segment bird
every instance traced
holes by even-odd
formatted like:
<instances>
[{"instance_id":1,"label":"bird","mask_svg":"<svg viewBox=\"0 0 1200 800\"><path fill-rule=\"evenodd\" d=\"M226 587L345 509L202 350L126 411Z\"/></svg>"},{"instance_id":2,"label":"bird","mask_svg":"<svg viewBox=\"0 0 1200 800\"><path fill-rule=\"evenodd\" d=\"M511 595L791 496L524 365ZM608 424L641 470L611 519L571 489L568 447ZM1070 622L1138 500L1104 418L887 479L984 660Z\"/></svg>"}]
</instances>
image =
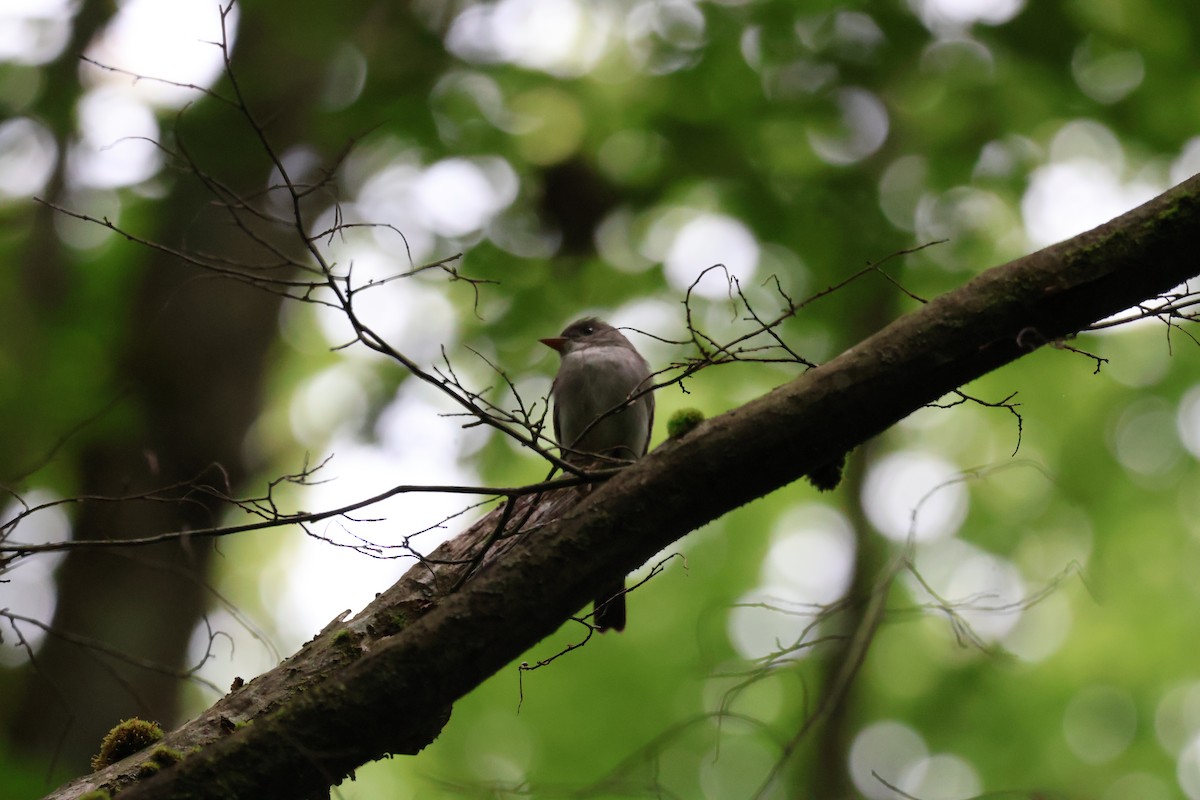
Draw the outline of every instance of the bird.
<instances>
[{"instance_id":1,"label":"bird","mask_svg":"<svg viewBox=\"0 0 1200 800\"><path fill-rule=\"evenodd\" d=\"M651 392L652 374L649 364L619 330L595 317L585 317L569 324L559 336L538 340L561 354L560 366L551 387L554 435L566 462L582 466L596 461L598 457L628 462L641 458L648 449L654 418L654 397ZM624 630L626 622L625 586L623 577L598 593L594 605L594 623L599 632Z\"/></svg>"}]
</instances>

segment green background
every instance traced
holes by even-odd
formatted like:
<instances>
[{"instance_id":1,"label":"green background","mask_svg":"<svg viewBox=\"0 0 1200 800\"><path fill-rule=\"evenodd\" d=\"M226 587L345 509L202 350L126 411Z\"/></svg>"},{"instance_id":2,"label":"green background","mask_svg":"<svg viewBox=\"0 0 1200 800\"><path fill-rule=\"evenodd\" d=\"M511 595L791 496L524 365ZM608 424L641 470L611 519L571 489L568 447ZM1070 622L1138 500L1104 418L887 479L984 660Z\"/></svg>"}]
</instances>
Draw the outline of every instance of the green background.
<instances>
[{"instance_id":1,"label":"green background","mask_svg":"<svg viewBox=\"0 0 1200 800\"><path fill-rule=\"evenodd\" d=\"M1111 217L1200 169L1200 6L1113 0L978 6L998 18L945 17L934 3L705 3L297 4L258 0L230 18L237 85L296 176L318 181L321 163L339 170L304 206L317 233L340 201L347 221L389 224L408 237L413 263L394 231L354 228L317 246L364 282L461 251L460 273L496 283L472 288L433 270L360 296L364 315L423 366L448 356L465 383L508 408L504 382L474 351L501 366L527 402L542 402L555 361L537 342L586 310L639 330L629 336L657 367L695 355L682 340L686 285L712 264L728 263L758 314L773 316L783 304L772 280L797 302L878 261L908 292L928 299L995 265ZM964 389L993 404L1013 394L1017 413L972 403L923 410L853 454L843 486L826 496L798 483L726 516L681 541L662 572L629 596L630 625L529 674L507 667L457 705L445 731L422 755L370 764L337 791L344 797L752 797L779 765L764 797L899 797L869 772L917 797L1031 796L1150 799L1200 795L1200 673L1191 647L1200 613L1198 349L1190 331L1148 321L1066 343L1100 358L1048 347ZM154 453L190 476L214 460L231 463L236 495L259 495L273 477L334 455L325 473L342 494L283 492L289 510L366 496L374 487L455 479L509 486L540 479L546 466L501 437L459 427L447 404L387 360L350 347L327 309L258 299L247 285L215 281L216 309L254 309L200 314L186 336L169 327L201 283L175 260L34 203L34 193L176 249L268 262L219 212L187 163L166 155L143 175L97 187L63 154L76 148L89 96L121 120L97 87L135 83L78 62L134 6L99 3L57 20L62 46L0 62L0 132L9 143L50 142L52 172L22 189L15 154L0 163L0 453L0 483L28 501L121 491L94 478L97 452ZM268 668L348 606L359 607L412 561L370 559L348 580L322 571L320 553L347 552L290 530L224 540L191 574L208 589L181 605L136 579L113 578L80 633L136 655L124 631L223 629L201 674L218 684ZM16 619L4 625L0 685L0 795L33 798L86 769L87 744L123 716L152 715L173 726L216 699L212 689L172 679L172 700L144 708L135 697L142 672L91 671L95 655L74 645L31 667L18 640L36 629ZM285 215L262 191L274 180L260 141L230 107L196 90L152 107L165 148L185 147L205 174ZM820 363L919 304L879 275L869 275L805 307L780 330L797 353ZM715 368L658 394L657 444L674 409L693 407L715 416L799 374L799 364L744 363ZM889 590L886 615L846 699L781 762L781 752L828 692L842 637L852 630L876 581L900 554L913 559ZM344 544L351 530L388 546L462 505L380 509L387 522L315 529ZM745 311L710 273L692 307L703 330L721 341L749 329ZM49 728L69 732L59 750L26 704L41 670L85 682ZM735 233L684 251L679 233L694 219L731 222ZM12 532L60 538L81 512L72 504ZM52 598L75 573L49 561L25 568ZM521 659L539 662L582 635L572 621ZM166 512L154 522L129 522L120 535L145 535L194 523ZM0 609L28 603L29 582L0 585ZM829 581L854 603L807 593L800 576ZM179 669L197 656L181 642L155 656ZM904 545L905 519L912 510L933 538ZM243 348L261 355L214 388ZM944 243L889 260L891 253L944 238ZM234 443L214 453L214 430Z\"/></svg>"}]
</instances>

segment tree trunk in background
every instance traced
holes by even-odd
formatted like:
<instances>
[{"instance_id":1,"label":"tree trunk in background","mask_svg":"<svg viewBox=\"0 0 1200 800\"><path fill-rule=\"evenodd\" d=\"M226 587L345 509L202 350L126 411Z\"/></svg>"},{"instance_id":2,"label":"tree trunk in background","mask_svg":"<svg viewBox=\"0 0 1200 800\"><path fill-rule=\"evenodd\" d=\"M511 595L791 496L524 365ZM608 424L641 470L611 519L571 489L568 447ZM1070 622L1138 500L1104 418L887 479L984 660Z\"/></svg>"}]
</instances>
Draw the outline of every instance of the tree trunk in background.
<instances>
[{"instance_id":1,"label":"tree trunk in background","mask_svg":"<svg viewBox=\"0 0 1200 800\"><path fill-rule=\"evenodd\" d=\"M139 266L114 383L141 429L87 445L75 465L81 495L119 496L199 478L219 488L226 482L215 464L224 468L235 492L247 477L242 457L243 438L261 408L266 353L275 335L279 298L235 282L215 279L166 256L123 243ZM212 550L210 542L187 542L125 552L73 552L57 572L58 597L53 626L58 630L95 639L128 655L177 668L185 666L188 642L208 603L205 587ZM38 654L36 667L26 667L21 704L7 721L12 737L28 755L48 760L57 753L57 768L75 775L85 771L105 732L121 719L136 715L170 726L178 722L178 679L122 664L109 657L49 636ZM242 86L270 121L268 134L280 151L306 135L325 61L322 52L293 53L282 45L291 32L256 19L244 8L235 57ZM195 180L185 175L151 211L158 227L134 229L152 239L253 262L263 257L224 216L207 208L213 199ZM229 136L229 111L204 102L184 113L179 136L201 167L248 197L267 185L269 165L250 134ZM198 496L185 503L95 503L82 506L73 521L74 538L132 537L213 524L222 511L211 501ZM34 247L30 271L37 272L45 258L61 258L61 245L56 240ZM76 49L62 55L73 63Z\"/></svg>"},{"instance_id":2,"label":"tree trunk in background","mask_svg":"<svg viewBox=\"0 0 1200 800\"><path fill-rule=\"evenodd\" d=\"M815 694L823 700L836 692L839 673L854 632L862 622L878 577L888 557L888 545L872 531L864 511L862 497L866 471L878 451L877 442L870 442L848 455L844 478L834 502L840 507L855 532L855 561L852 581L846 593L847 608L843 614L832 617L831 632L847 637L845 644L825 654L820 686ZM798 758L794 778L796 786L811 786L813 800L838 800L856 795L848 769L850 748L858 719L855 710L856 681L849 689L846 695L831 708L825 722L814 733L808 763ZM895 298L881 293L864 304L862 313L848 322L849 342L865 340L872 332L885 328L889 321L904 312L896 307Z\"/></svg>"}]
</instances>

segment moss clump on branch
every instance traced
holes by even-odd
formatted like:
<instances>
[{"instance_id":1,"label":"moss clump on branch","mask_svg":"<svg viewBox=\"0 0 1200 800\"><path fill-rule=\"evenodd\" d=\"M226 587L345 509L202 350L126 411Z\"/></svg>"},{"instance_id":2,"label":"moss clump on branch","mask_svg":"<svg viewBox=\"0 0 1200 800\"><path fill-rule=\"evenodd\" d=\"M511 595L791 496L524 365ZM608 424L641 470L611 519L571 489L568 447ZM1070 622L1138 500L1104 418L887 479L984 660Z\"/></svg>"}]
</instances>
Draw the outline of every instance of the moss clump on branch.
<instances>
[{"instance_id":1,"label":"moss clump on branch","mask_svg":"<svg viewBox=\"0 0 1200 800\"><path fill-rule=\"evenodd\" d=\"M91 760L92 770L97 771L113 764L161 740L164 734L159 725L135 717L124 721L113 727L103 739L100 750Z\"/></svg>"},{"instance_id":2,"label":"moss clump on branch","mask_svg":"<svg viewBox=\"0 0 1200 800\"><path fill-rule=\"evenodd\" d=\"M160 746L151 751L150 756L151 760L164 767L172 765L182 760L184 756L179 750L165 746Z\"/></svg>"},{"instance_id":3,"label":"moss clump on branch","mask_svg":"<svg viewBox=\"0 0 1200 800\"><path fill-rule=\"evenodd\" d=\"M340 651L348 655L355 657L361 655L360 641L364 637L360 634L348 629L342 629L335 634L333 638L333 645Z\"/></svg>"},{"instance_id":4,"label":"moss clump on branch","mask_svg":"<svg viewBox=\"0 0 1200 800\"><path fill-rule=\"evenodd\" d=\"M695 429L705 418L704 412L694 408L685 408L677 411L669 418L667 425L669 439L678 439Z\"/></svg>"},{"instance_id":5,"label":"moss clump on branch","mask_svg":"<svg viewBox=\"0 0 1200 800\"><path fill-rule=\"evenodd\" d=\"M379 613L366 627L367 633L373 640L393 635L403 630L410 623L407 615L401 611L392 610Z\"/></svg>"}]
</instances>

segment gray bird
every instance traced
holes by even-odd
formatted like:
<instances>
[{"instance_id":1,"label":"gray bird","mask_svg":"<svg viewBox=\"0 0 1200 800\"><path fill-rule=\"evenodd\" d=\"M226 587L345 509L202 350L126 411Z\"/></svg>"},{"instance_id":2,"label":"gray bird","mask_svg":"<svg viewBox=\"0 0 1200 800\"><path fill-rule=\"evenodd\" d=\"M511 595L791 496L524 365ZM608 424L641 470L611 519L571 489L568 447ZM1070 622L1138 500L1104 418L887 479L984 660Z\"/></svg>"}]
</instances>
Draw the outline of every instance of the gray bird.
<instances>
[{"instance_id":1,"label":"gray bird","mask_svg":"<svg viewBox=\"0 0 1200 800\"><path fill-rule=\"evenodd\" d=\"M619 331L601 320L590 317L573 322L557 337L539 340L561 354L561 364L552 386L554 434L567 462L582 465L595 462L595 455L631 462L644 455L649 445L654 413L654 394L647 392L632 400L632 396L650 387L652 375L648 363ZM599 594L595 602L594 622L600 631L623 629L627 620L623 578Z\"/></svg>"}]
</instances>

